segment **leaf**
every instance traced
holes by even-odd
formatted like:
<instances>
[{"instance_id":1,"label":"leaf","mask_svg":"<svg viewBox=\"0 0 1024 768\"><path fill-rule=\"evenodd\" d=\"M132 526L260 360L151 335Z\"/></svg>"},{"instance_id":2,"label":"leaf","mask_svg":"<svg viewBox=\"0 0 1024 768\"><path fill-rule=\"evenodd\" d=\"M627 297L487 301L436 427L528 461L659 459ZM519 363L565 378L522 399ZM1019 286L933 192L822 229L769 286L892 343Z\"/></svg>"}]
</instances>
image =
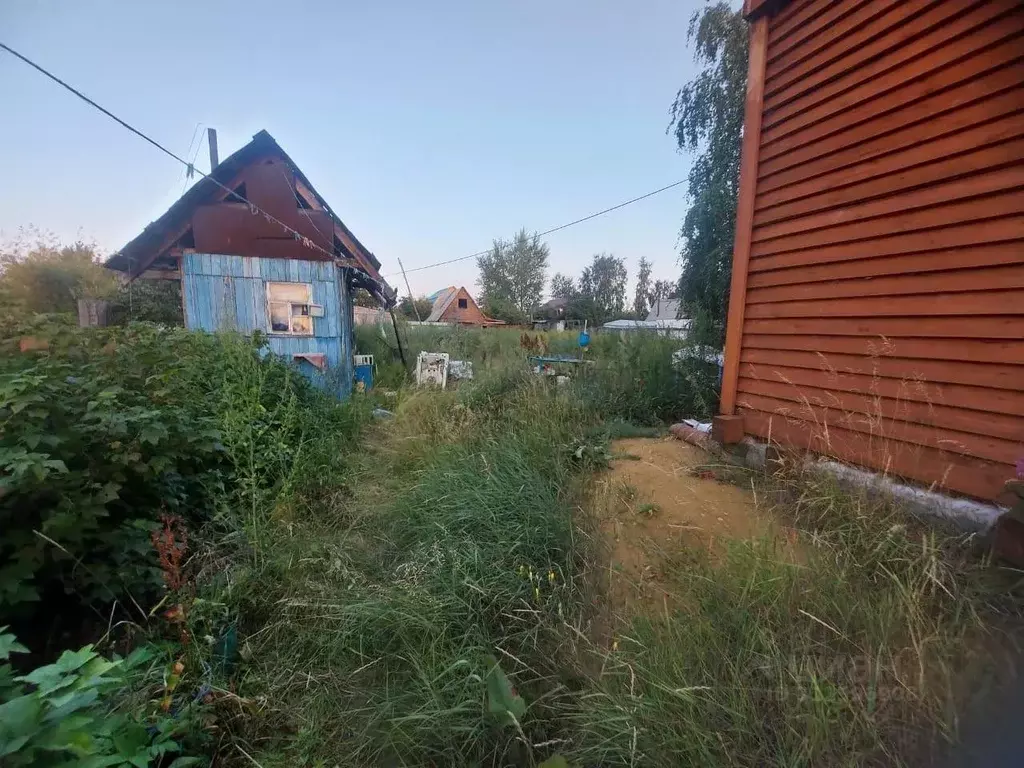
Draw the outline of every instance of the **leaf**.
<instances>
[{"instance_id":1,"label":"leaf","mask_svg":"<svg viewBox=\"0 0 1024 768\"><path fill-rule=\"evenodd\" d=\"M0 660L8 660L11 653L28 653L28 649L24 646L17 642L15 635L5 632L9 628L4 626L0 628Z\"/></svg>"},{"instance_id":2,"label":"leaf","mask_svg":"<svg viewBox=\"0 0 1024 768\"><path fill-rule=\"evenodd\" d=\"M538 765L538 768L570 768L570 766L566 759L560 755L553 755Z\"/></svg>"},{"instance_id":3,"label":"leaf","mask_svg":"<svg viewBox=\"0 0 1024 768\"><path fill-rule=\"evenodd\" d=\"M99 694L95 688L83 691L73 690L62 695L51 698L49 702L51 708L44 719L48 722L59 722L73 713L80 710L85 709L98 700Z\"/></svg>"},{"instance_id":4,"label":"leaf","mask_svg":"<svg viewBox=\"0 0 1024 768\"><path fill-rule=\"evenodd\" d=\"M142 726L136 723L129 722L121 729L113 735L113 742L116 749L127 761L135 763L135 759L140 751L149 745L150 739L147 730ZM148 760L142 764L142 768L148 764Z\"/></svg>"},{"instance_id":5,"label":"leaf","mask_svg":"<svg viewBox=\"0 0 1024 768\"><path fill-rule=\"evenodd\" d=\"M487 662L491 667L487 675L486 684L488 707L488 711L497 718L502 725L514 725L526 713L526 705L523 699L517 695L514 689L497 662L493 657L487 657Z\"/></svg>"},{"instance_id":6,"label":"leaf","mask_svg":"<svg viewBox=\"0 0 1024 768\"><path fill-rule=\"evenodd\" d=\"M31 737L38 729L41 719L42 705L38 698L33 695L25 695L14 699L0 706L0 757L11 753L20 748L26 741L25 736Z\"/></svg>"}]
</instances>

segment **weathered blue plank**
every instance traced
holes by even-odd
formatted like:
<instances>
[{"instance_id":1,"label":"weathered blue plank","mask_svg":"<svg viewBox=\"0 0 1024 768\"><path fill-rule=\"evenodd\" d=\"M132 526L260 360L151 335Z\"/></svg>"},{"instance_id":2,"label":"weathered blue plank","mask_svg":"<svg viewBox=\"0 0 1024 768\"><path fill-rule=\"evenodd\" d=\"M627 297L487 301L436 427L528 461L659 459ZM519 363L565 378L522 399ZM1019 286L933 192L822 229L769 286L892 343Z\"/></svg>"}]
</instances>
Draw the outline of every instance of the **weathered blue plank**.
<instances>
[{"instance_id":1,"label":"weathered blue plank","mask_svg":"<svg viewBox=\"0 0 1024 768\"><path fill-rule=\"evenodd\" d=\"M246 278L235 278L235 328L242 332L251 332L254 328L251 321L251 293L253 280Z\"/></svg>"},{"instance_id":2,"label":"weathered blue plank","mask_svg":"<svg viewBox=\"0 0 1024 768\"><path fill-rule=\"evenodd\" d=\"M228 256L224 255L188 253L182 258L182 282L187 323L189 328L213 331L235 328L246 334L257 330L269 332L266 282L301 282L311 285L312 301L324 307L324 317L313 319L314 337L304 337L276 334L268 336L270 350L292 361L296 352L325 354L328 370L322 373L305 361L297 363L296 368L322 388L341 397L347 397L351 390L352 365L351 302L342 271L329 262Z\"/></svg>"}]
</instances>

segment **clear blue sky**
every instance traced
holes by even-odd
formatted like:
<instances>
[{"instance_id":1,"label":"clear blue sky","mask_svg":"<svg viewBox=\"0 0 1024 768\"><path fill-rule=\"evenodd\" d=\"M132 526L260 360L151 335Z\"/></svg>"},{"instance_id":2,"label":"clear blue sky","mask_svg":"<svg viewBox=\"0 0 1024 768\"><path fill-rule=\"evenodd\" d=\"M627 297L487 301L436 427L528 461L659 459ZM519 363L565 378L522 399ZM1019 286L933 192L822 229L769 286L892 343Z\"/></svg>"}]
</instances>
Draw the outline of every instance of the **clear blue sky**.
<instances>
[{"instance_id":1,"label":"clear blue sky","mask_svg":"<svg viewBox=\"0 0 1024 768\"><path fill-rule=\"evenodd\" d=\"M408 268L471 253L524 226L532 231L549 228L685 177L691 160L678 152L665 130L674 93L695 71L685 38L688 19L701 0L447 0L388 2L166 2L9 0L0 4L0 39L45 66L179 154L186 153L197 122L217 128L222 158L265 127L294 159L345 222L393 274L400 256ZM12 239L20 226L34 225L67 240L83 237L108 253L120 247L169 206L183 191L182 167L6 53L0 52L0 179L0 236ZM685 207L685 185L548 238L551 270L578 274L594 252L607 251L625 259L632 278L641 255L653 260L655 277L677 277L678 230ZM474 261L411 274L413 293L428 293L450 283L475 285ZM209 168L205 142L196 164Z\"/></svg>"}]
</instances>

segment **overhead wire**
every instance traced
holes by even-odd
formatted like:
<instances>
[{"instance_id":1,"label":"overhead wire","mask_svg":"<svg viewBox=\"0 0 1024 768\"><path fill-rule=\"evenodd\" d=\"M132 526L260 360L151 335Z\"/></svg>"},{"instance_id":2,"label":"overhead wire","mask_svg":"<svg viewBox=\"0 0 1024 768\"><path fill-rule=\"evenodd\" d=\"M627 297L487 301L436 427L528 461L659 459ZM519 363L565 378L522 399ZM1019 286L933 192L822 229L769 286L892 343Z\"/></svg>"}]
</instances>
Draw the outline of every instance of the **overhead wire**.
<instances>
[{"instance_id":1,"label":"overhead wire","mask_svg":"<svg viewBox=\"0 0 1024 768\"><path fill-rule=\"evenodd\" d=\"M183 195L195 170L195 163L199 153L202 148L202 137L200 140L195 146L195 150L191 157L191 159L188 167L184 169L182 175L183 181L181 193ZM190 150L192 145L190 143Z\"/></svg>"},{"instance_id":2,"label":"overhead wire","mask_svg":"<svg viewBox=\"0 0 1024 768\"><path fill-rule=\"evenodd\" d=\"M685 178L652 191L572 221L535 234L536 237L546 236L595 218L656 195L660 193L679 186L686 182ZM404 270L405 273L415 272L477 258L491 252L490 248L467 255ZM399 273L389 273L389 276L395 276Z\"/></svg>"},{"instance_id":3,"label":"overhead wire","mask_svg":"<svg viewBox=\"0 0 1024 768\"><path fill-rule=\"evenodd\" d=\"M257 206L235 191L221 183L210 174L205 173L158 142L99 104L54 74L1 41L0 48L6 51L38 71L157 149L185 166L186 172L190 169L199 174L247 205L253 213L260 213L267 220L276 224L291 234L306 247L320 252L332 259L338 258L336 254L321 247L299 232ZM682 185L686 180L682 179L644 194L547 230L535 233L537 237L546 236L593 219ZM490 252L490 248L467 255L407 269L406 273L416 272L480 257ZM394 276L398 273L390 273L381 277ZM314 226L323 237L321 231ZM312 220L307 213L307 219Z\"/></svg>"},{"instance_id":4,"label":"overhead wire","mask_svg":"<svg viewBox=\"0 0 1024 768\"><path fill-rule=\"evenodd\" d=\"M247 205L254 214L259 213L268 221L276 224L289 233L306 247L321 252L333 260L339 258L337 255L321 247L299 232L265 211L212 176L198 169L157 141L125 121L43 67L4 43L0 41L0 48L6 51L38 71L107 116L163 153L199 174Z\"/></svg>"}]
</instances>

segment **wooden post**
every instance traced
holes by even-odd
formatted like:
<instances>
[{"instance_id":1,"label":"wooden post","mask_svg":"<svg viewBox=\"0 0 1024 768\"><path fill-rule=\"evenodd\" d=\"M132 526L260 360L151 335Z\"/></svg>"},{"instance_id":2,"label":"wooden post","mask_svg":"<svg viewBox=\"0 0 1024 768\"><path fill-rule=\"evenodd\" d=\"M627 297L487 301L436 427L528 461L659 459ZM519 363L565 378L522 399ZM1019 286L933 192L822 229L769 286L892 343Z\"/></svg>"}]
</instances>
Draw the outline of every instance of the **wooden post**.
<instances>
[{"instance_id":1,"label":"wooden post","mask_svg":"<svg viewBox=\"0 0 1024 768\"><path fill-rule=\"evenodd\" d=\"M422 321L416 306L415 300L412 294L408 279L400 258L399 257L398 262L409 294L410 302L411 302L418 322Z\"/></svg>"},{"instance_id":2,"label":"wooden post","mask_svg":"<svg viewBox=\"0 0 1024 768\"><path fill-rule=\"evenodd\" d=\"M103 327L108 325L108 315L109 301L98 299L87 299L83 298L77 300L79 325L81 327Z\"/></svg>"},{"instance_id":3,"label":"wooden post","mask_svg":"<svg viewBox=\"0 0 1024 768\"><path fill-rule=\"evenodd\" d=\"M407 361L405 355L394 310L392 307L389 311L392 319L400 356L403 366L407 371Z\"/></svg>"},{"instance_id":4,"label":"wooden post","mask_svg":"<svg viewBox=\"0 0 1024 768\"><path fill-rule=\"evenodd\" d=\"M735 236L724 354L724 365L719 414L727 416L733 415L735 411L745 307L760 145L768 34L768 16L762 16L751 24L746 97Z\"/></svg>"},{"instance_id":5,"label":"wooden post","mask_svg":"<svg viewBox=\"0 0 1024 768\"><path fill-rule=\"evenodd\" d=\"M211 172L216 168L219 163L218 147L217 140L217 134L215 128L208 128L208 141L210 160L210 166Z\"/></svg>"}]
</instances>

